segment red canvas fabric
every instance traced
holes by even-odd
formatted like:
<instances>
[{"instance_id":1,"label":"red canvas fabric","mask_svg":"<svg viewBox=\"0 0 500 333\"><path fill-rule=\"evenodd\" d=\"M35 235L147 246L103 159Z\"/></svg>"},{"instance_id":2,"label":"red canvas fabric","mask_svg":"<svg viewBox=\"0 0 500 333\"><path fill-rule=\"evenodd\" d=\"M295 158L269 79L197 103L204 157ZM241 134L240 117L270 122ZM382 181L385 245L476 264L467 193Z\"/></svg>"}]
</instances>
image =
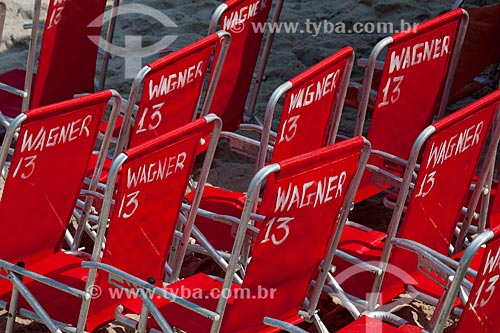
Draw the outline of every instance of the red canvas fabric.
<instances>
[{"instance_id":1,"label":"red canvas fabric","mask_svg":"<svg viewBox=\"0 0 500 333\"><path fill-rule=\"evenodd\" d=\"M496 289L496 283L500 276L500 267L499 263L500 255L500 239L497 239L487 244L485 251L484 250L481 264L478 270L478 275L475 280L467 304L456 329L456 332L493 332L497 331L500 324L500 318L497 312L500 305L500 298Z\"/></svg>"},{"instance_id":2,"label":"red canvas fabric","mask_svg":"<svg viewBox=\"0 0 500 333\"><path fill-rule=\"evenodd\" d=\"M263 333L278 332L280 329L270 328L263 324L263 316L270 316L294 324L303 320L297 314L309 290L311 281L317 275L319 265L328 252L330 242L338 225L342 205L352 180L357 170L359 158L364 146L364 140L359 137L284 161L280 162L280 171L268 177L263 202L263 212L266 217L264 222L259 224L260 231L252 252L252 258L241 286L235 285L231 286L232 291L222 321L221 332L242 333L258 332ZM222 283L203 274L199 274L168 285L167 290L186 298L199 305L215 311ZM195 332L209 332L211 321L164 300L154 300L169 323L184 330ZM138 311L137 305L133 307L126 306L130 309ZM149 325L156 327L155 321L151 320Z\"/></svg>"},{"instance_id":3,"label":"red canvas fabric","mask_svg":"<svg viewBox=\"0 0 500 333\"><path fill-rule=\"evenodd\" d=\"M219 24L219 29L227 31L232 35L231 43L221 75L221 79L217 87L210 112L216 114L223 120L224 130L233 131L237 129L242 120L248 93L250 88L263 36L264 29L254 29L257 25L263 28L268 18L273 1L269 0L229 0L224 3L228 6L222 15Z\"/></svg>"},{"instance_id":4,"label":"red canvas fabric","mask_svg":"<svg viewBox=\"0 0 500 333\"><path fill-rule=\"evenodd\" d=\"M213 123L208 124L204 118L124 152L129 158L123 165L117 186L116 199L108 230L105 251L102 261L144 279L154 277L161 286L165 261L179 213L181 204L201 138L213 130ZM27 262L27 268L83 291L89 270L81 268L82 258L59 251L55 253L49 253L36 261ZM96 281L98 296L91 301L86 329L91 331L113 319L113 312L117 305L127 300L129 306L137 306L138 299L124 293L117 294L119 282L115 280L108 281L108 276L99 273ZM25 283L53 319L76 325L81 304L80 299L28 279ZM21 306L30 308L25 301L21 300ZM140 194L129 196L139 188ZM45 234L52 231L45 226ZM68 197L68 187L63 193ZM37 228L29 228L35 232L39 232ZM95 126L96 135L98 126Z\"/></svg>"},{"instance_id":5,"label":"red canvas fabric","mask_svg":"<svg viewBox=\"0 0 500 333\"><path fill-rule=\"evenodd\" d=\"M216 50L220 50L221 39L215 33L207 37L147 65L152 68L145 78L140 102L135 124L130 135L130 147L139 144L184 125L192 121L196 113L202 90L206 77L211 58Z\"/></svg>"},{"instance_id":6,"label":"red canvas fabric","mask_svg":"<svg viewBox=\"0 0 500 333\"><path fill-rule=\"evenodd\" d=\"M200 203L200 207L215 212L239 218L242 212L246 198L246 194L239 192L229 191L222 188L207 185L204 189L202 198ZM232 226L214 221L210 219L201 216L197 216L195 225L209 241L214 248L224 251L231 251L234 241L234 237L232 237ZM191 192L186 196L191 203L195 193Z\"/></svg>"},{"instance_id":7,"label":"red canvas fabric","mask_svg":"<svg viewBox=\"0 0 500 333\"><path fill-rule=\"evenodd\" d=\"M278 137L274 147L272 162L278 161L322 147L328 144L329 130L334 117L333 112L336 104L340 86L343 78L346 73L348 61L353 55L352 47L346 47L290 80L292 87L286 95L278 132Z\"/></svg>"},{"instance_id":8,"label":"red canvas fabric","mask_svg":"<svg viewBox=\"0 0 500 333\"><path fill-rule=\"evenodd\" d=\"M90 36L101 36L101 25L94 26L90 24L104 12L106 5L106 0L54 0L50 3L44 30L40 53L36 82L31 99L31 108L42 106L68 99L79 93L90 93L94 91L94 82L98 45L95 41L91 40Z\"/></svg>"},{"instance_id":9,"label":"red canvas fabric","mask_svg":"<svg viewBox=\"0 0 500 333\"><path fill-rule=\"evenodd\" d=\"M372 144L374 150L380 150L404 159L408 158L414 141L423 129L430 124L439 107L443 94L444 87L449 71L454 48L463 14L462 9L457 9L425 22L409 30L393 35L393 43L389 46L371 122L368 131L367 138ZM356 202L360 201L380 191L370 186L370 180L368 174L363 181ZM386 169L391 168L378 159L372 159L370 163ZM398 173L397 169L393 172Z\"/></svg>"},{"instance_id":10,"label":"red canvas fabric","mask_svg":"<svg viewBox=\"0 0 500 333\"><path fill-rule=\"evenodd\" d=\"M105 11L106 0L50 0L40 51L37 74L34 74L30 99L30 108L35 108L70 99L76 94L93 92L96 67L98 45L96 40L91 40L91 36L101 36L101 26L88 25ZM22 98L4 91L0 91L0 105L3 114L10 117L16 117L22 110ZM10 85L23 91L26 72L22 70L13 70L0 75L0 82Z\"/></svg>"},{"instance_id":11,"label":"red canvas fabric","mask_svg":"<svg viewBox=\"0 0 500 333\"><path fill-rule=\"evenodd\" d=\"M0 204L0 219L7 227L9 232L1 233L0 238L4 247L2 251L2 258L14 262L20 258L36 255L53 253L59 250L84 178L86 167L95 144L99 126L106 108L106 104L111 97L110 90L100 93L32 110L26 112L27 118L21 128Z\"/></svg>"},{"instance_id":12,"label":"red canvas fabric","mask_svg":"<svg viewBox=\"0 0 500 333\"><path fill-rule=\"evenodd\" d=\"M217 303L217 298L222 288L222 282L219 280L202 273L200 273L175 283L168 285L167 290L182 297L186 298L190 301L202 307L215 310ZM155 303L160 306L160 311L166 315L169 324L174 327L181 327L187 332L209 332L213 321L198 315L193 321L193 312L183 307L177 306L170 303L164 302L163 306L158 304L163 300L155 301ZM141 309L138 303L132 304L127 302L125 305L126 309L132 313L139 313ZM254 333L271 333L282 332L279 329L263 325L263 328ZM302 317L295 315L285 320L292 324L298 324L304 321ZM237 284L231 287L231 295L238 295L241 289ZM228 311L234 305L235 297L230 296L226 310ZM148 328L158 328L158 326L152 317L148 322Z\"/></svg>"},{"instance_id":13,"label":"red canvas fabric","mask_svg":"<svg viewBox=\"0 0 500 333\"><path fill-rule=\"evenodd\" d=\"M22 108L22 98L16 95L0 90L0 99L1 111L3 115L13 118L17 116L20 112ZM20 90L24 90L24 83L26 72L23 70L15 69L8 72L4 73L0 75L0 82L8 85ZM34 79L32 85L32 90L36 82L36 75L34 75Z\"/></svg>"}]
</instances>

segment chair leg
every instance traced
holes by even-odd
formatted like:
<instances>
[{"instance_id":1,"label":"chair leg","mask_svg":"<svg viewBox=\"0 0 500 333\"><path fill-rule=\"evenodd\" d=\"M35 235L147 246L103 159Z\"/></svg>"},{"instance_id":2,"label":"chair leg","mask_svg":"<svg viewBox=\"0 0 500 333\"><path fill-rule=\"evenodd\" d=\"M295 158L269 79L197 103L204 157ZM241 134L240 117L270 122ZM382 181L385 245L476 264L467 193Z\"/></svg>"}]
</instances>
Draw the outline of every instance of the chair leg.
<instances>
[{"instance_id":1,"label":"chair leg","mask_svg":"<svg viewBox=\"0 0 500 333\"><path fill-rule=\"evenodd\" d=\"M50 332L55 333L62 333L60 329L57 326L52 320L48 314L38 302L31 293L26 287L23 283L21 277L14 273L10 273L9 278L12 282L14 287L13 290L13 294L11 298L12 303L9 309L9 315L11 315L9 318L10 322L8 322L7 326L10 330L13 326L15 321L15 316L17 313L17 309L19 296L20 293L34 311L40 318L40 322L44 324L48 328Z\"/></svg>"},{"instance_id":2,"label":"chair leg","mask_svg":"<svg viewBox=\"0 0 500 333\"><path fill-rule=\"evenodd\" d=\"M5 330L6 333L13 333L14 329L15 319L17 315L17 310L19 298L19 291L15 288L13 288L7 316L8 316L7 322Z\"/></svg>"},{"instance_id":3,"label":"chair leg","mask_svg":"<svg viewBox=\"0 0 500 333\"><path fill-rule=\"evenodd\" d=\"M329 331L322 321L318 315L319 314L314 314L313 318L312 318L315 325L319 332L324 333L329 333Z\"/></svg>"},{"instance_id":4,"label":"chair leg","mask_svg":"<svg viewBox=\"0 0 500 333\"><path fill-rule=\"evenodd\" d=\"M148 318L148 314L149 312L147 306L143 303L142 305L139 322L138 324L137 331L139 333L146 333L146 330Z\"/></svg>"}]
</instances>

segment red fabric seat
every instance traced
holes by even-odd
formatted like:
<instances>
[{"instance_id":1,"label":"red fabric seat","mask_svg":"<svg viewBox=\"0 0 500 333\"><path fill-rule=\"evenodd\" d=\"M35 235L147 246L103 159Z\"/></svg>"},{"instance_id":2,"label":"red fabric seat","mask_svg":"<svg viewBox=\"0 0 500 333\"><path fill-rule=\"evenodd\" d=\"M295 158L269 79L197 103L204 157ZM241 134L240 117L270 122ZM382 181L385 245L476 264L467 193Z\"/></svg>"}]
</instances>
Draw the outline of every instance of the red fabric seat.
<instances>
[{"instance_id":1,"label":"red fabric seat","mask_svg":"<svg viewBox=\"0 0 500 333\"><path fill-rule=\"evenodd\" d=\"M73 255L62 252L58 252L46 257L46 258L33 264L25 266L27 269L45 276L80 290L85 290L88 270L81 267L82 259ZM37 300L47 312L52 319L76 326L80 309L82 304L82 300L73 296L29 279L25 279L24 282L26 286L34 295ZM114 309L121 303L120 298L113 296L110 291L117 288L109 286L104 279L99 279L92 291L101 295L92 299L92 300L86 324L86 330L92 331L101 326L108 323L114 319ZM29 305L25 300L21 299L20 303L20 307L31 309ZM127 300L131 303L135 300Z\"/></svg>"},{"instance_id":2,"label":"red fabric seat","mask_svg":"<svg viewBox=\"0 0 500 333\"><path fill-rule=\"evenodd\" d=\"M338 332L345 333L384 332L442 332L446 321L450 315L453 305L457 305L457 296L466 277L465 272L472 262L476 266L477 275L473 281L473 285L468 296L467 304L462 304L463 310L457 323L452 331L457 333L480 332L488 333L496 332L500 322L500 318L497 314L500 298L495 291L495 286L500 272L499 257L500 249L499 230L496 228L482 233L472 242L470 247L464 252L459 264L461 268L456 270L453 279L442 293L431 319L432 327L430 324L423 329L411 324L405 324L399 327L395 327L378 320L363 316Z\"/></svg>"},{"instance_id":3,"label":"red fabric seat","mask_svg":"<svg viewBox=\"0 0 500 333\"><path fill-rule=\"evenodd\" d=\"M204 274L198 274L186 279L169 285L164 289L186 299L204 308L215 311L217 305L219 292L222 290L222 282ZM204 318L197 320L190 320L193 315L191 311L178 305L171 303L161 298L156 298L155 303L162 313L166 314L165 319L172 325L176 327L181 327L187 332L209 332L212 324L211 320ZM140 304L133 305L125 303L127 310L133 313L140 313ZM299 316L294 316L285 320L296 325L304 320ZM265 333L280 332L280 329L272 328L267 328L260 330L251 332ZM230 297L225 311L231 312L235 299L234 297ZM241 287L237 285L231 285L231 291L232 295L237 295ZM155 322L152 318L148 324L149 328L158 328Z\"/></svg>"},{"instance_id":4,"label":"red fabric seat","mask_svg":"<svg viewBox=\"0 0 500 333\"><path fill-rule=\"evenodd\" d=\"M212 57L224 52L226 45L229 41L229 35L225 33L214 33L148 64L139 72L129 97L128 107L124 116L118 118L113 133L121 145L116 147L115 155L126 149L139 145L187 124L193 120L199 109L202 95L202 89L210 71L216 72L225 63L221 61L211 61ZM196 73L187 83L181 84L170 82L165 78L176 77L183 72ZM207 89L214 89L218 82L218 78L214 78ZM202 113L207 113L210 103L206 102L203 107ZM100 182L105 182L108 172L104 172ZM93 171L93 165L91 164L88 171L89 176ZM140 96L137 109L134 108L138 96ZM101 127L101 133L107 127L105 122ZM111 158L106 164L111 166ZM127 126L126 130L122 130L122 126ZM167 84L172 84L172 87L167 88ZM132 117L136 119L132 125Z\"/></svg>"}]
</instances>

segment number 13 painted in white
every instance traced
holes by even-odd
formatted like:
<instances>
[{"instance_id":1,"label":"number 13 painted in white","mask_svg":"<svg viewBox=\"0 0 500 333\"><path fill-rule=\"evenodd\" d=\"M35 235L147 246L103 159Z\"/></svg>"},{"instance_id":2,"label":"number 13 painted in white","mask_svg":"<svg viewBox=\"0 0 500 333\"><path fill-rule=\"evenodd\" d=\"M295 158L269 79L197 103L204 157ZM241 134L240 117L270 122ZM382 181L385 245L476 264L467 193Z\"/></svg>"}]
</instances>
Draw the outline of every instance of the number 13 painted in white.
<instances>
[{"instance_id":1,"label":"number 13 painted in white","mask_svg":"<svg viewBox=\"0 0 500 333\"><path fill-rule=\"evenodd\" d=\"M281 217L276 220L276 218L273 218L266 223L266 228L267 228L265 236L261 243L266 243L270 241L275 245L280 245L286 240L290 233L290 229L288 224L295 218ZM276 221L279 224L271 234L271 230ZM276 236L277 234L282 237Z\"/></svg>"},{"instance_id":2,"label":"number 13 painted in white","mask_svg":"<svg viewBox=\"0 0 500 333\"><path fill-rule=\"evenodd\" d=\"M479 307L483 307L488 304L491 299L492 298L496 288L495 285L499 278L499 275L495 275L488 280L489 285L488 286L484 291L484 293L483 292L484 287L486 282L486 280L483 281L478 291L478 295L475 301L473 306L475 307L479 304ZM483 294L487 294L489 296L486 298L482 297L487 295L483 295Z\"/></svg>"}]
</instances>

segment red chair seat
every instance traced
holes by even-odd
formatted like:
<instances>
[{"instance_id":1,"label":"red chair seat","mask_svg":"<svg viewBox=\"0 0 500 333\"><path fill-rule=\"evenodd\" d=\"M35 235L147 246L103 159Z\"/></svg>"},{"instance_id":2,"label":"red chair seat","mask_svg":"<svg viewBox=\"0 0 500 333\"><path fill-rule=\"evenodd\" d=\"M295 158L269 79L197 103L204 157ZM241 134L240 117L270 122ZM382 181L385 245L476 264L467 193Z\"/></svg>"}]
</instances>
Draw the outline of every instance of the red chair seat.
<instances>
[{"instance_id":1,"label":"red chair seat","mask_svg":"<svg viewBox=\"0 0 500 333\"><path fill-rule=\"evenodd\" d=\"M217 291L222 290L222 282L202 273L201 273L164 287L166 290L190 301L202 307L215 311L217 304L219 295ZM152 298L169 324L179 328L187 332L195 332L200 333L205 332L209 332L213 322L211 320L198 316L193 321L193 312L187 309L172 303L162 298ZM136 313L140 313L140 305L136 302L135 304L125 303L126 310ZM286 321L293 324L297 324L303 321L303 317L295 316ZM280 329L270 327L257 332L260 333L269 333L280 332ZM230 296L226 309L229 313L234 302L234 298ZM148 328L159 328L154 319L149 319ZM238 285L231 285L231 292L236 293L240 289ZM221 333L225 332L222 328Z\"/></svg>"},{"instance_id":2,"label":"red chair seat","mask_svg":"<svg viewBox=\"0 0 500 333\"><path fill-rule=\"evenodd\" d=\"M23 99L20 97L11 93L1 90L0 91L0 110L3 115L13 118L20 114L22 109L22 105ZM24 91L24 82L26 73L24 70L16 69L15 70L9 71L0 75L0 82ZM35 73L33 79L33 83L35 82ZM33 90L34 83L32 87Z\"/></svg>"},{"instance_id":3,"label":"red chair seat","mask_svg":"<svg viewBox=\"0 0 500 333\"><path fill-rule=\"evenodd\" d=\"M82 258L63 252L59 252L48 256L32 265L27 264L26 268L34 272L55 280L77 289L81 290L85 290L87 276L89 271L81 267ZM81 305L81 299L30 279L25 279L24 281L27 287L37 300L47 312L52 319L70 324L76 326ZM108 323L114 319L114 310L119 303L118 299L113 300L110 287L105 281L91 291L100 294L92 300L86 326L87 330L92 331L97 328ZM0 283L1 300L10 301L10 297L11 283L3 279ZM20 297L19 308L31 309L26 300ZM138 300L134 299L128 301L132 304Z\"/></svg>"}]
</instances>

